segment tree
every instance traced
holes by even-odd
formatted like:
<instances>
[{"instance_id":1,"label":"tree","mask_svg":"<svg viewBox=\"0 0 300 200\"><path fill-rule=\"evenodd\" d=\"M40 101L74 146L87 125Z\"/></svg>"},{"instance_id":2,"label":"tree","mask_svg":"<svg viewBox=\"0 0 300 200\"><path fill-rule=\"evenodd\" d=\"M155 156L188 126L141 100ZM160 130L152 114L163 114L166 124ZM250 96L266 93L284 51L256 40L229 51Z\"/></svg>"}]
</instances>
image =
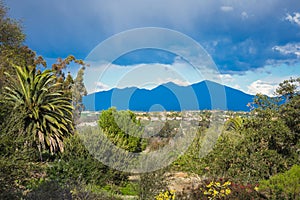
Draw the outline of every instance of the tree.
<instances>
[{"instance_id":1,"label":"tree","mask_svg":"<svg viewBox=\"0 0 300 200\"><path fill-rule=\"evenodd\" d=\"M298 78L290 78L289 80L285 80L281 83L280 83L278 88L276 90L275 94L280 95L286 98L287 101L300 94L300 77Z\"/></svg>"},{"instance_id":2,"label":"tree","mask_svg":"<svg viewBox=\"0 0 300 200\"><path fill-rule=\"evenodd\" d=\"M110 108L110 109L103 111L99 117L99 125L102 130L107 137L112 141L112 143L119 147L132 152L141 152L143 149L143 142L140 137L142 134L142 128L134 113L130 111L117 111L116 108Z\"/></svg>"},{"instance_id":3,"label":"tree","mask_svg":"<svg viewBox=\"0 0 300 200\"><path fill-rule=\"evenodd\" d=\"M279 84L279 86L276 91L277 94L283 96L286 100L285 104L282 105L279 110L280 115L285 122L286 124L295 135L295 139L293 143L295 145L298 141L299 143L300 133L300 77L298 78L291 78L288 80L286 80Z\"/></svg>"},{"instance_id":4,"label":"tree","mask_svg":"<svg viewBox=\"0 0 300 200\"><path fill-rule=\"evenodd\" d=\"M71 75L69 71L68 74L63 83L64 94L69 98L72 98L72 90L74 83L73 77Z\"/></svg>"},{"instance_id":5,"label":"tree","mask_svg":"<svg viewBox=\"0 0 300 200\"><path fill-rule=\"evenodd\" d=\"M300 95L298 95L294 97L289 101L283 105L280 109L280 114L283 119L287 125L295 134L296 138L295 137L296 141L294 142L298 142L300 138Z\"/></svg>"},{"instance_id":6,"label":"tree","mask_svg":"<svg viewBox=\"0 0 300 200\"><path fill-rule=\"evenodd\" d=\"M24 121L24 130L20 130L20 134L30 138L29 144L37 147L40 153L40 157L42 161L41 153L42 149L47 149L52 153L58 151L63 151L63 139L72 132L74 128L72 122L72 112L73 108L70 99L65 96L60 88L60 83L56 83L56 77L51 70L46 70L42 72L36 71L35 67L29 66L20 67L20 66L13 65L16 72L17 78L16 80L12 75L6 73L10 86L5 87L4 95L6 103L10 104L13 108L12 112L18 115L19 112L24 113L23 119Z\"/></svg>"},{"instance_id":7,"label":"tree","mask_svg":"<svg viewBox=\"0 0 300 200\"><path fill-rule=\"evenodd\" d=\"M7 17L7 10L4 6L2 1L0 1L0 45L3 46L18 46L24 41L25 37L22 31L18 22Z\"/></svg>"},{"instance_id":8,"label":"tree","mask_svg":"<svg viewBox=\"0 0 300 200\"><path fill-rule=\"evenodd\" d=\"M84 72L86 66L89 66L81 60L80 59L76 59L73 55L70 55L64 59L60 58L58 58L57 63L56 63L52 65L52 69L54 72L56 77L56 81L60 83L62 83L61 88L64 92L65 94L68 98L72 98L73 108L74 106L73 120L73 124L77 123L80 117L81 112L84 110L84 106L82 102L82 97L88 94L87 93L83 80ZM74 80L70 73L69 71L67 77L65 77L65 72L64 72L67 68L72 62L73 62L81 66L79 70L75 79Z\"/></svg>"},{"instance_id":9,"label":"tree","mask_svg":"<svg viewBox=\"0 0 300 200\"><path fill-rule=\"evenodd\" d=\"M85 67L81 67L78 72L73 84L72 89L72 100L74 108L74 121L75 123L79 120L81 112L84 110L84 106L82 101L82 97L88 94L84 84L83 79Z\"/></svg>"},{"instance_id":10,"label":"tree","mask_svg":"<svg viewBox=\"0 0 300 200\"><path fill-rule=\"evenodd\" d=\"M22 66L27 65L38 65L40 64L44 66L47 65L42 57L37 57L35 53L30 49L22 44L26 36L22 32L20 25L17 21L7 17L7 11L1 0L0 5L0 92L2 87L6 84L6 80L4 72L8 72L12 75L14 74L14 70L10 63Z\"/></svg>"},{"instance_id":11,"label":"tree","mask_svg":"<svg viewBox=\"0 0 300 200\"><path fill-rule=\"evenodd\" d=\"M283 172L293 165L299 162L299 158L300 106L300 100L299 89L296 83L300 79L292 79L282 82L276 91L279 96L271 98L264 95L258 94L254 100L254 109L249 117L242 120L238 118L228 121L227 125L232 126L233 131L225 131L218 140L212 152L201 161L205 164L209 163L209 172L211 175L224 176L243 179L243 181L257 181L261 179L267 179L271 176L279 172ZM284 103L278 103L283 95L288 100ZM236 132L240 133L233 135Z\"/></svg>"}]
</instances>

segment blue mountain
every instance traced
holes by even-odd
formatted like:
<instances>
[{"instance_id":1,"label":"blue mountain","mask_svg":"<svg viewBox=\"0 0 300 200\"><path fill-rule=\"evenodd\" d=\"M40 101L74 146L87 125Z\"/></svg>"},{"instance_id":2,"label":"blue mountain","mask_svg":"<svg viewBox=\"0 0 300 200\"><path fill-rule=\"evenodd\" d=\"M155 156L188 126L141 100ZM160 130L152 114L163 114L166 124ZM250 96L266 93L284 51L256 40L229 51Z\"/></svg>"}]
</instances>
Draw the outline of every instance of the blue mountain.
<instances>
[{"instance_id":1,"label":"blue mountain","mask_svg":"<svg viewBox=\"0 0 300 200\"><path fill-rule=\"evenodd\" d=\"M120 110L125 110L129 109L135 111L172 111L195 110L221 110L244 111L249 111L248 103L253 101L253 96L232 88L207 80L188 86L180 86L170 82L159 86L150 90L133 87L121 89L115 88L108 91L103 91L87 95L82 99L85 106L85 110L94 111L98 111L105 110L113 106Z\"/></svg>"}]
</instances>

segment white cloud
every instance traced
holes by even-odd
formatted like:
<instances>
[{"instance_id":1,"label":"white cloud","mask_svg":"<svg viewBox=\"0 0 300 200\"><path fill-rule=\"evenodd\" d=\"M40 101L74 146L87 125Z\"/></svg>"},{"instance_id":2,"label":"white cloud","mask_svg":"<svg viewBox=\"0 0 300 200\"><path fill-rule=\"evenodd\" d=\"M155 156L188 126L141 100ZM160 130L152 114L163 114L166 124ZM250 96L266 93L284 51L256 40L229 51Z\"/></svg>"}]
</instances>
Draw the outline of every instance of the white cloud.
<instances>
[{"instance_id":1,"label":"white cloud","mask_svg":"<svg viewBox=\"0 0 300 200\"><path fill-rule=\"evenodd\" d=\"M100 82L96 82L96 84L95 82L96 88L94 92L103 91L109 90L111 88L109 86L99 81Z\"/></svg>"},{"instance_id":2,"label":"white cloud","mask_svg":"<svg viewBox=\"0 0 300 200\"><path fill-rule=\"evenodd\" d=\"M230 83L234 81L234 79L232 75L228 74L220 74L220 79L221 77L222 82L226 84L226 83Z\"/></svg>"},{"instance_id":3,"label":"white cloud","mask_svg":"<svg viewBox=\"0 0 300 200\"><path fill-rule=\"evenodd\" d=\"M222 6L221 5L220 10L224 12L229 12L234 10L234 8L230 6Z\"/></svg>"},{"instance_id":4,"label":"white cloud","mask_svg":"<svg viewBox=\"0 0 300 200\"><path fill-rule=\"evenodd\" d=\"M248 90L247 92L254 95L258 93L261 93L270 96L274 96L274 93L277 87L277 83L268 82L260 80L256 80L258 81L255 81L248 86Z\"/></svg>"},{"instance_id":5,"label":"white cloud","mask_svg":"<svg viewBox=\"0 0 300 200\"><path fill-rule=\"evenodd\" d=\"M295 23L300 26L300 13L296 12L293 13L294 15L287 14L286 18L284 19L290 21L291 23Z\"/></svg>"},{"instance_id":6,"label":"white cloud","mask_svg":"<svg viewBox=\"0 0 300 200\"><path fill-rule=\"evenodd\" d=\"M192 66L188 63L181 61L183 60L176 59L175 63L169 64L154 63L148 64L140 64L125 66L113 64L101 64L87 68L85 75L85 83L88 93L109 90L113 88L118 88L135 87L149 89L153 89L159 85L167 83L172 82L178 85L187 86L194 83L199 82L203 80L203 78L199 72Z\"/></svg>"},{"instance_id":7,"label":"white cloud","mask_svg":"<svg viewBox=\"0 0 300 200\"><path fill-rule=\"evenodd\" d=\"M288 44L281 46L274 46L272 49L275 51L281 52L280 53L285 55L292 54L297 55L295 56L300 57L300 43L288 43Z\"/></svg>"}]
</instances>

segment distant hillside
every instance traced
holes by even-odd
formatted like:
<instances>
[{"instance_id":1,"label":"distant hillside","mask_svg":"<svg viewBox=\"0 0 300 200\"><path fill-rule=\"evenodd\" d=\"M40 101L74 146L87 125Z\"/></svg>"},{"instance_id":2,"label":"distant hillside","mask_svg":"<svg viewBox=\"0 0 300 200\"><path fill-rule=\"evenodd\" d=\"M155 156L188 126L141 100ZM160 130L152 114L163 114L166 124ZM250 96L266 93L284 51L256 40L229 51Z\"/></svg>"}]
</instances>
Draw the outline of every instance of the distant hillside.
<instances>
[{"instance_id":1,"label":"distant hillside","mask_svg":"<svg viewBox=\"0 0 300 200\"><path fill-rule=\"evenodd\" d=\"M200 110L210 110L214 109L238 111L249 111L247 104L253 101L253 96L232 88L210 81L204 81L188 86L180 86L173 83L169 83L161 85L151 90L135 88L135 87L120 89L112 89L108 91L104 91L91 94L84 97L83 100L86 110L95 111L105 110L113 106L120 110L125 110L129 109L135 111L165 111Z\"/></svg>"}]
</instances>

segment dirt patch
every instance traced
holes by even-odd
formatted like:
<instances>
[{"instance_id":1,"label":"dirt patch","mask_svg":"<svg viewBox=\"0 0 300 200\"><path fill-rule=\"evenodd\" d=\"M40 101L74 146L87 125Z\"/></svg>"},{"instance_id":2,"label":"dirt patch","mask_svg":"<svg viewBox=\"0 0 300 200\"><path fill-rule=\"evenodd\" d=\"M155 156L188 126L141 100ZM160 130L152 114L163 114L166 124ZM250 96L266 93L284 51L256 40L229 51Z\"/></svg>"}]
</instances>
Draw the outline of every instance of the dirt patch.
<instances>
[{"instance_id":1,"label":"dirt patch","mask_svg":"<svg viewBox=\"0 0 300 200\"><path fill-rule=\"evenodd\" d=\"M201 179L198 175L194 174L190 174L183 172L176 172L174 173L168 173L167 176L168 187L170 190L174 190L177 192L188 191L196 188L200 185Z\"/></svg>"}]
</instances>

